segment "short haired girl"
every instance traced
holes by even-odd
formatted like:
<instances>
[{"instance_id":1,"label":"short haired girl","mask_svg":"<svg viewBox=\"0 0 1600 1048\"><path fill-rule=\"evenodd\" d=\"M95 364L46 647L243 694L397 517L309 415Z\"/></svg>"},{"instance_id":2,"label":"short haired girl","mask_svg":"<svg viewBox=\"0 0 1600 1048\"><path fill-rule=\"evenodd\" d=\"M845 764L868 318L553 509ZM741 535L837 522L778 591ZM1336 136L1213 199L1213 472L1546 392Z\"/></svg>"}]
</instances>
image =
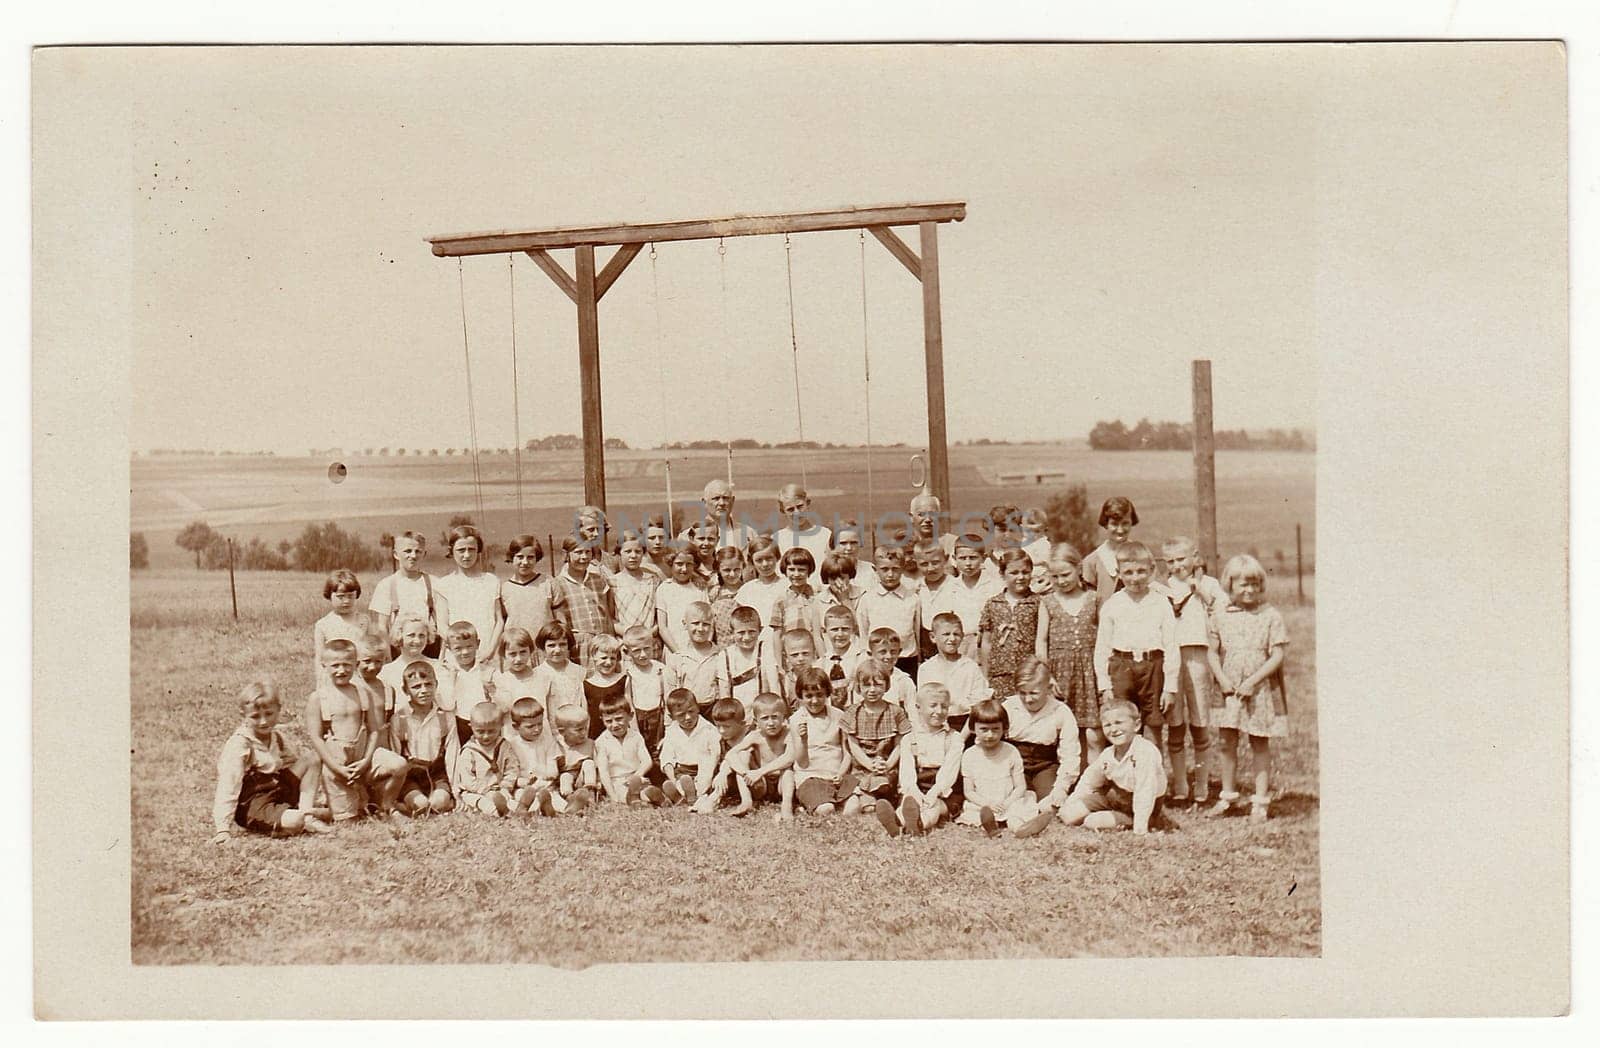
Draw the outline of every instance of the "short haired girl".
<instances>
[{"instance_id":1,"label":"short haired girl","mask_svg":"<svg viewBox=\"0 0 1600 1048\"><path fill-rule=\"evenodd\" d=\"M1085 584L1095 590L1102 602L1119 588L1117 550L1130 540L1131 529L1139 523L1138 513L1130 499L1116 495L1104 501L1097 523L1106 532L1107 538L1083 560L1081 569Z\"/></svg>"},{"instance_id":2,"label":"short haired girl","mask_svg":"<svg viewBox=\"0 0 1600 1048\"><path fill-rule=\"evenodd\" d=\"M472 525L460 525L450 529L446 536L449 554L455 565L451 573L438 580L438 591L453 612L449 622L468 621L474 626L479 640L477 658L478 663L486 663L497 649L504 619L500 598L500 578L484 568L485 543L482 534ZM453 655L445 654L446 665L455 666Z\"/></svg>"},{"instance_id":3,"label":"short haired girl","mask_svg":"<svg viewBox=\"0 0 1600 1048\"><path fill-rule=\"evenodd\" d=\"M507 546L506 560L512 567L511 576L500 583L499 590L503 616L502 643L512 629L522 630L530 640L547 624L555 619L553 581L550 575L541 574L537 565L546 553L537 537L530 534L520 534L511 539ZM536 665L541 657L535 652L531 664Z\"/></svg>"},{"instance_id":4,"label":"short haired girl","mask_svg":"<svg viewBox=\"0 0 1600 1048\"><path fill-rule=\"evenodd\" d=\"M1000 824L1025 825L1039 814L1024 777L1022 758L1015 747L1003 740L1010 726L1007 712L999 700L990 698L973 706L969 721L976 742L962 754L961 768L964 803L957 824L982 827L989 837L998 836Z\"/></svg>"},{"instance_id":5,"label":"short haired girl","mask_svg":"<svg viewBox=\"0 0 1600 1048\"><path fill-rule=\"evenodd\" d=\"M1239 735L1249 736L1256 784L1250 810L1251 820L1262 821L1268 818L1270 739L1286 737L1289 728L1282 668L1289 640L1284 620L1276 608L1264 601L1265 572L1257 559L1241 554L1228 561L1219 580L1230 597L1230 604L1213 612L1208 621L1208 659L1218 685L1211 713L1212 724L1220 730L1219 752L1222 768L1222 790L1209 815L1225 815L1239 798L1235 782Z\"/></svg>"},{"instance_id":6,"label":"short haired girl","mask_svg":"<svg viewBox=\"0 0 1600 1048\"><path fill-rule=\"evenodd\" d=\"M1009 696L1016 691L1016 672L1022 661L1033 654L1037 643L1039 598L1030 592L1031 560L1026 553L1014 548L1003 551L999 558L1005 589L985 603L979 619L979 660L996 695Z\"/></svg>"}]
</instances>

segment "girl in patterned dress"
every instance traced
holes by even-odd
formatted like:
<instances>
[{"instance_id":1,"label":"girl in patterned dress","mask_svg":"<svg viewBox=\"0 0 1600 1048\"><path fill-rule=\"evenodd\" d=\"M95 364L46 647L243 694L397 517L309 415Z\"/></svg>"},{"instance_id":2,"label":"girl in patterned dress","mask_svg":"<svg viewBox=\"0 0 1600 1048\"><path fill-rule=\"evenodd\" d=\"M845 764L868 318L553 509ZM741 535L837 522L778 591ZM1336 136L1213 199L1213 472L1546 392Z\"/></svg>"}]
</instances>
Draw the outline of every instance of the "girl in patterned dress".
<instances>
[{"instance_id":1,"label":"girl in patterned dress","mask_svg":"<svg viewBox=\"0 0 1600 1048\"><path fill-rule=\"evenodd\" d=\"M1105 746L1099 728L1099 702L1093 665L1093 655L1097 633L1099 601L1097 594L1084 588L1079 570L1082 555L1071 544L1060 543L1050 547L1049 568L1055 587L1054 591L1041 599L1035 654L1048 663L1055 683L1056 694L1071 710L1080 728L1080 750L1091 763Z\"/></svg>"},{"instance_id":2,"label":"girl in patterned dress","mask_svg":"<svg viewBox=\"0 0 1600 1048\"><path fill-rule=\"evenodd\" d=\"M1208 814L1225 815L1239 798L1235 783L1239 734L1249 736L1255 780L1250 812L1251 820L1262 821L1268 817L1270 739L1286 737L1289 728L1282 670L1288 639L1284 620L1275 607L1264 602L1265 571L1255 558L1243 554L1229 559L1220 580L1231 602L1213 611L1208 620L1208 660L1217 683L1211 714L1212 726L1219 728L1222 787L1218 802Z\"/></svg>"},{"instance_id":3,"label":"girl in patterned dress","mask_svg":"<svg viewBox=\"0 0 1600 1048\"><path fill-rule=\"evenodd\" d=\"M1015 692L1015 674L1022 660L1034 654L1038 628L1039 598L1030 592L1031 560L1026 553L1014 548L1003 552L999 560L1005 589L985 603L979 621L979 658L995 695L1008 696Z\"/></svg>"}]
</instances>

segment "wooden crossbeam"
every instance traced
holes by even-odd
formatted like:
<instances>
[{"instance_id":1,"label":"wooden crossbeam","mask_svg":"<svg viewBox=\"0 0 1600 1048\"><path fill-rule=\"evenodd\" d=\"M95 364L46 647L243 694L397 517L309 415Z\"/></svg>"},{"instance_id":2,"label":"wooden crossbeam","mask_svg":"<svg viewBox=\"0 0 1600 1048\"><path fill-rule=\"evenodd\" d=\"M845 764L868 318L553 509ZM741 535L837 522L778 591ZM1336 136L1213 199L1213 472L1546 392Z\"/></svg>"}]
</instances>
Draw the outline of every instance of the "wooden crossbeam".
<instances>
[{"instance_id":1,"label":"wooden crossbeam","mask_svg":"<svg viewBox=\"0 0 1600 1048\"><path fill-rule=\"evenodd\" d=\"M578 302L578 289L574 278L566 272L559 262L542 249L530 249L525 252L573 302Z\"/></svg>"},{"instance_id":2,"label":"wooden crossbeam","mask_svg":"<svg viewBox=\"0 0 1600 1048\"><path fill-rule=\"evenodd\" d=\"M872 226L867 229L898 259L919 282L922 278L921 262L916 253L887 226Z\"/></svg>"},{"instance_id":3,"label":"wooden crossbeam","mask_svg":"<svg viewBox=\"0 0 1600 1048\"><path fill-rule=\"evenodd\" d=\"M960 221L966 217L964 201L885 205L824 211L716 218L686 221L524 231L504 231L445 235L428 238L435 256L453 257L568 247L640 244L745 236L811 232Z\"/></svg>"},{"instance_id":4,"label":"wooden crossbeam","mask_svg":"<svg viewBox=\"0 0 1600 1048\"><path fill-rule=\"evenodd\" d=\"M596 296L597 300L605 295L612 285L643 248L643 244L623 244L611 257L596 278Z\"/></svg>"}]
</instances>

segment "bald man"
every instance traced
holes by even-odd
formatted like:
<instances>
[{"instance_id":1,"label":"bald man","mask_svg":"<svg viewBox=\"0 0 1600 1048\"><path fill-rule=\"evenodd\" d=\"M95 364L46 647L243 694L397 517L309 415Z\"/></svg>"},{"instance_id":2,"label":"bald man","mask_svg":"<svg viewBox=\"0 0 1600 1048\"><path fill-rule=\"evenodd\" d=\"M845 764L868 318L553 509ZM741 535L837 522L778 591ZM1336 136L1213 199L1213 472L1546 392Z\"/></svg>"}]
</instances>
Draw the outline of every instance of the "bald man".
<instances>
[{"instance_id":1,"label":"bald man","mask_svg":"<svg viewBox=\"0 0 1600 1048\"><path fill-rule=\"evenodd\" d=\"M706 517L715 521L718 528L717 548L733 546L743 549L758 536L756 529L747 524L735 522L733 515L735 496L732 485L722 479L713 479L704 486L702 497L702 502L706 510ZM695 529L693 524L679 535L681 539L690 540Z\"/></svg>"}]
</instances>

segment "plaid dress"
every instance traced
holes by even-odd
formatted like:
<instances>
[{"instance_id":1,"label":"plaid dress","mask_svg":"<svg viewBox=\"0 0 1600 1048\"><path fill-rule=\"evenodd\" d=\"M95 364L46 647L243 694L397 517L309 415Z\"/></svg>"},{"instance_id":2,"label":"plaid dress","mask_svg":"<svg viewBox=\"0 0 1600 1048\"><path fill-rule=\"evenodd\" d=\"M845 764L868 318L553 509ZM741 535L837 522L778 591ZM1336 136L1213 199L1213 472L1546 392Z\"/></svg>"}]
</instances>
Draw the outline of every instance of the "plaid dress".
<instances>
[{"instance_id":1,"label":"plaid dress","mask_svg":"<svg viewBox=\"0 0 1600 1048\"><path fill-rule=\"evenodd\" d=\"M563 609L577 645L577 652L582 653L584 641L591 635L614 633L610 610L612 589L603 572L590 570L581 582L572 578L567 568L553 578L557 607Z\"/></svg>"},{"instance_id":2,"label":"plaid dress","mask_svg":"<svg viewBox=\"0 0 1600 1048\"><path fill-rule=\"evenodd\" d=\"M867 753L880 756L886 755L896 739L910 731L911 725L903 708L885 701L879 704L881 708L873 711L865 701L856 703L844 712L842 720L844 732L855 739ZM889 775L879 776L864 772L861 781L863 789L868 793L891 791L898 777L892 768Z\"/></svg>"}]
</instances>

